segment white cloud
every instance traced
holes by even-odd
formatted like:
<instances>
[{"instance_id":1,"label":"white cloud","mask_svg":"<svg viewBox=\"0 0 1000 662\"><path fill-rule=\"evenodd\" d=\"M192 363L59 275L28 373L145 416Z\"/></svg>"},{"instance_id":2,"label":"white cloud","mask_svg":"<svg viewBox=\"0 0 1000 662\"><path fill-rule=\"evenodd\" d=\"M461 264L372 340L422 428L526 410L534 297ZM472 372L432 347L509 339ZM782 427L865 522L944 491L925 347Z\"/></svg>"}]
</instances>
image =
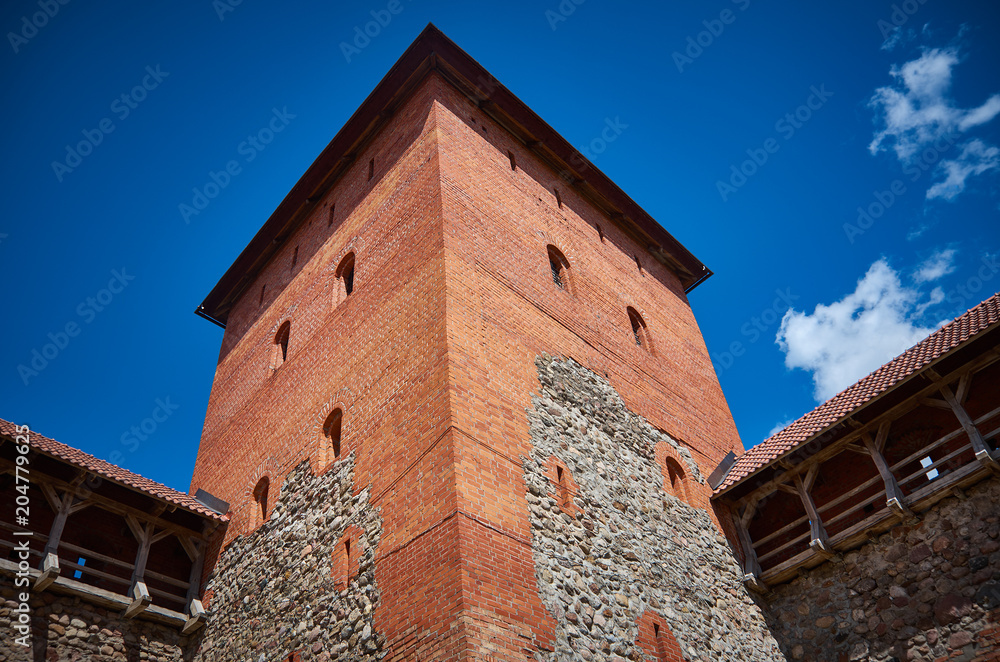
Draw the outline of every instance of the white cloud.
<instances>
[{"instance_id":1,"label":"white cloud","mask_svg":"<svg viewBox=\"0 0 1000 662\"><path fill-rule=\"evenodd\" d=\"M881 50L889 51L893 50L896 46L912 41L916 36L914 29L908 29L904 30L901 26L895 26L888 34L885 40L881 46Z\"/></svg>"},{"instance_id":2,"label":"white cloud","mask_svg":"<svg viewBox=\"0 0 1000 662\"><path fill-rule=\"evenodd\" d=\"M792 418L783 421L776 424L768 433L765 438L770 438L770 437L786 428L789 425L797 419Z\"/></svg>"},{"instance_id":3,"label":"white cloud","mask_svg":"<svg viewBox=\"0 0 1000 662\"><path fill-rule=\"evenodd\" d=\"M922 263L917 269L913 276L913 280L917 283L923 283L936 280L955 271L954 259L957 253L955 249L950 248L938 251Z\"/></svg>"},{"instance_id":4,"label":"white cloud","mask_svg":"<svg viewBox=\"0 0 1000 662\"><path fill-rule=\"evenodd\" d=\"M900 162L910 163L926 148L946 137L953 143L957 136L994 119L1000 112L1000 95L994 94L978 107L966 109L957 107L949 95L954 67L960 62L957 48L925 50L919 58L890 69L893 85L877 88L868 105L876 111L876 124L884 128L876 132L869 146L872 155L891 148ZM944 180L933 185L926 197L951 199L963 190L967 178L998 167L996 148L974 139L964 145L958 159L940 162L936 171Z\"/></svg>"},{"instance_id":5,"label":"white cloud","mask_svg":"<svg viewBox=\"0 0 1000 662\"><path fill-rule=\"evenodd\" d=\"M904 286L897 272L883 259L874 263L859 282L854 292L829 305L818 304L812 314L791 310L786 312L775 340L785 355L785 365L791 369L799 368L812 372L815 399L821 403L920 341L942 324L924 325L918 321L929 304L944 297L939 287L928 302L922 302L923 295L918 288Z\"/></svg>"},{"instance_id":6,"label":"white cloud","mask_svg":"<svg viewBox=\"0 0 1000 662\"><path fill-rule=\"evenodd\" d=\"M964 190L966 179L971 176L980 174L1000 167L1000 149L994 146L989 146L976 138L964 145L961 153L955 160L945 160L940 163L937 170L946 176L944 181L936 183L928 189L926 195L927 199L942 198L948 200L952 199Z\"/></svg>"}]
</instances>

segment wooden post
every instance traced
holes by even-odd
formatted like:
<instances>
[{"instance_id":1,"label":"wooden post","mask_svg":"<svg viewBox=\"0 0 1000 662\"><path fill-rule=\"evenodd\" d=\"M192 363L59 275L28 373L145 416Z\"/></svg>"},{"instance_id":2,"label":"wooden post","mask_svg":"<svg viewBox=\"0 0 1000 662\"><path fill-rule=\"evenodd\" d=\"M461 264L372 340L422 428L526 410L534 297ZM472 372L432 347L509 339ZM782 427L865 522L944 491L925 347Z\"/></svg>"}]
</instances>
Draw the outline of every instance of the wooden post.
<instances>
[{"instance_id":1,"label":"wooden post","mask_svg":"<svg viewBox=\"0 0 1000 662\"><path fill-rule=\"evenodd\" d=\"M866 432L862 435L862 440L871 458L875 464L883 480L887 498L886 506L893 512L899 516L907 519L915 517L906 504L904 496L882 453L887 439L889 429L891 425L891 421L883 421L878 428L876 439L872 440L871 435Z\"/></svg>"},{"instance_id":2,"label":"wooden post","mask_svg":"<svg viewBox=\"0 0 1000 662\"><path fill-rule=\"evenodd\" d=\"M751 589L759 593L765 593L770 589L760 578L762 571L748 529L749 524L756 511L757 499L753 498L746 506L742 514L735 509L733 511L733 519L745 558L743 582Z\"/></svg>"},{"instance_id":3,"label":"wooden post","mask_svg":"<svg viewBox=\"0 0 1000 662\"><path fill-rule=\"evenodd\" d=\"M804 506L810 522L810 541L809 546L820 555L828 559L836 555L829 543L829 539L821 518L816 508L810 492L819 470L819 465L815 464L808 469L804 478L800 475L795 475L795 488Z\"/></svg>"},{"instance_id":4,"label":"wooden post","mask_svg":"<svg viewBox=\"0 0 1000 662\"><path fill-rule=\"evenodd\" d=\"M200 591L200 581L204 566L205 552L208 547L210 535L213 528L206 523L203 537L198 541L186 536L178 536L181 544L191 561L192 565L188 580L189 585L186 600L189 617L181 631L185 636L192 633L203 626L208 621L208 616L199 597Z\"/></svg>"},{"instance_id":5,"label":"wooden post","mask_svg":"<svg viewBox=\"0 0 1000 662\"><path fill-rule=\"evenodd\" d=\"M985 467L995 474L1000 475L1000 463L987 446L982 435L958 399L947 385L941 385L939 390L950 406L954 414L961 424L970 439L973 450L978 461ZM968 386L960 381L959 388L963 396L967 393Z\"/></svg>"},{"instance_id":6,"label":"wooden post","mask_svg":"<svg viewBox=\"0 0 1000 662\"><path fill-rule=\"evenodd\" d=\"M34 587L38 591L43 591L54 582L61 572L58 555L58 549L68 516L89 506L90 502L85 500L74 503L74 496L72 492L57 493L47 482L39 485L55 515L44 550L42 554L41 573L36 579Z\"/></svg>"},{"instance_id":7,"label":"wooden post","mask_svg":"<svg viewBox=\"0 0 1000 662\"><path fill-rule=\"evenodd\" d=\"M149 592L144 582L144 574L151 544L171 534L170 530L155 533L155 525L151 522L143 525L130 513L125 519L130 529L140 544L133 570L130 592L134 599L122 616L129 619L144 611L151 603Z\"/></svg>"}]
</instances>

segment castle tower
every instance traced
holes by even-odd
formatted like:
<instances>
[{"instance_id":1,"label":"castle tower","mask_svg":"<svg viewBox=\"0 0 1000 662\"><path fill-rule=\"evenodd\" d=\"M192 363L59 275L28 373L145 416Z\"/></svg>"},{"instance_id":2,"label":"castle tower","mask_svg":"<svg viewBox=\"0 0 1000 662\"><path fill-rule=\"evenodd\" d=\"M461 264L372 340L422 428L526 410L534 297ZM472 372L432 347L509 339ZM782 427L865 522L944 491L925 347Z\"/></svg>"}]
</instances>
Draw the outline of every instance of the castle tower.
<instances>
[{"instance_id":1,"label":"castle tower","mask_svg":"<svg viewBox=\"0 0 1000 662\"><path fill-rule=\"evenodd\" d=\"M197 310L226 328L192 484L233 504L226 544L213 570L206 599L213 615L201 646L202 659L524 660L529 659L780 659L710 513L706 476L728 452L742 448L686 295L711 272L541 119L433 26L427 27L302 177Z\"/></svg>"}]
</instances>

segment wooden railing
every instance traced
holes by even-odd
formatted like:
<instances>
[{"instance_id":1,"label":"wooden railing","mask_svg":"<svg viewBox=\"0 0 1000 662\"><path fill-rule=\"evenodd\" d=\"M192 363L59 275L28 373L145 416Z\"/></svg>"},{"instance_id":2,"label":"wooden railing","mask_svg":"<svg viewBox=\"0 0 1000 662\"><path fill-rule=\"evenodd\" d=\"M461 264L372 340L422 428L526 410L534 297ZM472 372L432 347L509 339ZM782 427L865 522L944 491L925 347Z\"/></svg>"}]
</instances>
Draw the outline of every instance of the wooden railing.
<instances>
[{"instance_id":1,"label":"wooden railing","mask_svg":"<svg viewBox=\"0 0 1000 662\"><path fill-rule=\"evenodd\" d=\"M743 557L745 581L755 590L766 591L769 585L789 580L802 568L817 565L930 507L939 500L990 475L1000 475L1000 452L997 448L1000 426L984 435L979 428L993 424L1000 415L999 406L973 420L964 408L973 374L998 361L995 352L944 378L929 369L924 372L933 382L910 399L894 407L866 425L862 425L794 466L785 464L783 473L731 505ZM952 412L960 425L955 429L914 449L905 448L905 456L889 464L884 455L892 423L920 407L938 408ZM837 476L844 484L832 498L827 485L825 500L816 501L812 488L823 465L835 460L845 467L855 461L843 453L855 453L864 464L855 485L850 475ZM778 510L791 520L774 530L769 530ZM786 493L783 499L774 500L775 493ZM955 393L950 388L957 381Z\"/></svg>"},{"instance_id":2,"label":"wooden railing","mask_svg":"<svg viewBox=\"0 0 1000 662\"><path fill-rule=\"evenodd\" d=\"M200 581L204 558L212 526L207 522L204 531L196 532L94 494L78 496L72 486L50 477L32 474L32 483L40 488L54 515L48 535L0 520L0 549L5 550L3 567L18 564L10 557L18 542L29 541L29 555L35 578L34 591L44 591L55 583L60 589L105 603L120 601L126 604L122 617L133 618L153 606L160 620L182 619L181 629L186 635L202 626L207 618L199 598ZM72 514L89 508L98 508L122 516L139 545L135 559L131 561L61 539ZM151 545L169 536L175 536L190 560L190 573L187 581L145 568ZM0 472L11 469L10 464L0 460Z\"/></svg>"}]
</instances>

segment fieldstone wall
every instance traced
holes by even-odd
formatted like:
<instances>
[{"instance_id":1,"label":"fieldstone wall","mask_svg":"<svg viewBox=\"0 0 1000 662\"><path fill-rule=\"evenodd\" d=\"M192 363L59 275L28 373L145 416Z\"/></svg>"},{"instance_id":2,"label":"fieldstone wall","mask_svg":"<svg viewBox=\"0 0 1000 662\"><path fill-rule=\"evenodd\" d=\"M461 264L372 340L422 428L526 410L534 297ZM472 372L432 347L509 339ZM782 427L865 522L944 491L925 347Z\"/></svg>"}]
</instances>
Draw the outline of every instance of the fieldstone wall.
<instances>
[{"instance_id":1,"label":"fieldstone wall","mask_svg":"<svg viewBox=\"0 0 1000 662\"><path fill-rule=\"evenodd\" d=\"M7 575L0 575L0 595L3 601L0 605L0 661L26 662L30 661L65 662L81 660L147 660L151 662L170 662L183 660L190 641L177 630L144 619L124 620L118 610L108 610L89 603L78 597L56 594L51 589L42 593L33 593L29 603L31 618L30 649L18 644L15 640L22 635L12 628L12 620L17 620L18 615L13 611L18 607L13 578Z\"/></svg>"},{"instance_id":2,"label":"fieldstone wall","mask_svg":"<svg viewBox=\"0 0 1000 662\"><path fill-rule=\"evenodd\" d=\"M380 659L385 637L374 630L373 613L379 601L373 561L382 530L381 515L369 502L369 488L352 495L354 479L354 453L315 477L306 461L289 473L280 490L279 499L267 521L253 533L235 538L225 549L206 588L211 594L211 617L196 659L210 662L283 660L342 660L363 661ZM337 586L335 548L344 536L353 531L359 532L352 548L358 556L346 586Z\"/></svg>"},{"instance_id":3,"label":"fieldstone wall","mask_svg":"<svg viewBox=\"0 0 1000 662\"><path fill-rule=\"evenodd\" d=\"M941 660L971 662L1000 660L1000 529L1000 481L992 477L968 489L963 496L946 498L914 522L897 526L859 549L845 554L841 562L828 562L777 588L767 600L773 619L773 632L791 659L811 662Z\"/></svg>"},{"instance_id":4,"label":"fieldstone wall","mask_svg":"<svg viewBox=\"0 0 1000 662\"><path fill-rule=\"evenodd\" d=\"M543 659L599 661L658 660L637 644L638 622L652 612L670 628L687 660L740 662L785 660L758 607L744 589L739 568L728 545L704 510L695 509L664 491L664 477L654 455L657 443L668 443L686 463L687 475L705 488L704 481L686 449L630 411L609 383L575 362L542 356L536 362L542 388L528 413L533 450L523 462L531 517L533 554L541 598L557 622L556 650ZM568 495L574 508L559 507L566 495L552 482L551 457L570 470L574 492Z\"/></svg>"}]
</instances>

